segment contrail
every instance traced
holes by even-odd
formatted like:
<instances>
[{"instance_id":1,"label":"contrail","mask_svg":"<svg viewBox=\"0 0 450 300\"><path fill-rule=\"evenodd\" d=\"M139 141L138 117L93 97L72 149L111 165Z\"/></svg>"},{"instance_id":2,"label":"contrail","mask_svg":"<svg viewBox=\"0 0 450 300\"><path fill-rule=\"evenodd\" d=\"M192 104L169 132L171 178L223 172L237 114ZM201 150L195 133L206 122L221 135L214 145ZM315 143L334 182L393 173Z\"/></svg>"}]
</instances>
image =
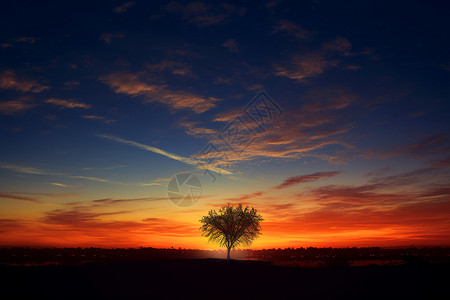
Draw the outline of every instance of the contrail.
<instances>
[{"instance_id":1,"label":"contrail","mask_svg":"<svg viewBox=\"0 0 450 300\"><path fill-rule=\"evenodd\" d=\"M198 168L203 169L207 167L202 167L205 163L204 161L192 159L188 157L185 157L170 153L161 149L143 144L113 136L107 135L96 134L96 136L125 144L139 148L156 153L175 160L180 161L187 164L195 166ZM221 168L212 166L210 168L208 165L207 169L208 169L217 173L227 174L228 175L233 174L228 171Z\"/></svg>"}]
</instances>

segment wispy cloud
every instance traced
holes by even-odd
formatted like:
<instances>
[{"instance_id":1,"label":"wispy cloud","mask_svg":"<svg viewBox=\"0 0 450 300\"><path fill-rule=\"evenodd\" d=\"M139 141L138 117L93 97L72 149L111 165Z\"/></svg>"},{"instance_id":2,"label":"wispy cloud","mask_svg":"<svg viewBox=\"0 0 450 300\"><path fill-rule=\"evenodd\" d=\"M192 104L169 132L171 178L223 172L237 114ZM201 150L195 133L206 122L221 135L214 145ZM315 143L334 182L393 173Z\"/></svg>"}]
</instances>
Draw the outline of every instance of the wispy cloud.
<instances>
[{"instance_id":1,"label":"wispy cloud","mask_svg":"<svg viewBox=\"0 0 450 300\"><path fill-rule=\"evenodd\" d=\"M13 46L13 44L11 43L2 43L1 45L0 43L0 47L2 47L4 49L8 48L12 48Z\"/></svg>"},{"instance_id":2,"label":"wispy cloud","mask_svg":"<svg viewBox=\"0 0 450 300\"><path fill-rule=\"evenodd\" d=\"M167 182L171 180L170 176L169 178L158 178L153 181L155 182Z\"/></svg>"},{"instance_id":3,"label":"wispy cloud","mask_svg":"<svg viewBox=\"0 0 450 300\"><path fill-rule=\"evenodd\" d=\"M116 166L100 167L86 167L82 169L84 170L110 170L120 168L124 168L127 166L123 165L116 165Z\"/></svg>"},{"instance_id":4,"label":"wispy cloud","mask_svg":"<svg viewBox=\"0 0 450 300\"><path fill-rule=\"evenodd\" d=\"M303 183L313 182L319 180L319 179L328 178L335 176L341 173L341 171L333 171L331 172L319 172L311 174L306 175L302 175L291 177L290 177L285 180L279 185L273 187L274 189L278 189L278 190L287 188L296 185Z\"/></svg>"},{"instance_id":5,"label":"wispy cloud","mask_svg":"<svg viewBox=\"0 0 450 300\"><path fill-rule=\"evenodd\" d=\"M30 202L38 204L42 204L42 202L36 199L32 198L19 196L12 194L0 194L0 199L14 200Z\"/></svg>"},{"instance_id":6,"label":"wispy cloud","mask_svg":"<svg viewBox=\"0 0 450 300\"><path fill-rule=\"evenodd\" d=\"M364 175L367 177L378 176L384 175L392 170L391 168L387 167L379 169L366 173L368 174Z\"/></svg>"},{"instance_id":7,"label":"wispy cloud","mask_svg":"<svg viewBox=\"0 0 450 300\"><path fill-rule=\"evenodd\" d=\"M417 142L408 144L398 145L384 149L380 149L372 148L367 150L362 154L359 155L366 159L385 159L398 156L408 156L418 158L425 158L430 155L434 155L434 157L448 155L450 152L450 135L446 133L437 133L433 134L424 136L418 138Z\"/></svg>"},{"instance_id":8,"label":"wispy cloud","mask_svg":"<svg viewBox=\"0 0 450 300\"><path fill-rule=\"evenodd\" d=\"M297 159L307 157L313 157L326 160L333 163L341 163L347 159L346 152L354 149L353 145L346 141L346 135L353 127L352 116L346 109L358 103L359 98L350 91L340 88L332 88L312 89L304 94L298 96L303 104L299 107L290 109L289 114L285 114L268 127L264 134L254 135L248 132L241 132L236 137L242 140L255 138L237 158L230 150L227 156L232 159L231 163L262 158L268 158ZM235 108L216 115L213 121L230 122L238 116L245 118L241 108ZM331 151L319 151L320 149L329 148L333 145L339 145ZM224 142L217 138L214 142L220 144ZM238 144L237 151L241 150Z\"/></svg>"},{"instance_id":9,"label":"wispy cloud","mask_svg":"<svg viewBox=\"0 0 450 300\"><path fill-rule=\"evenodd\" d=\"M113 182L106 179L99 178L95 177L83 176L70 176L71 178L78 179L85 179L85 180L101 182L108 183L116 183L118 182Z\"/></svg>"},{"instance_id":10,"label":"wispy cloud","mask_svg":"<svg viewBox=\"0 0 450 300\"><path fill-rule=\"evenodd\" d=\"M46 193L28 192L16 192L15 194L21 195L32 196L39 199L40 200L54 200L69 199L78 197L81 195L78 193Z\"/></svg>"},{"instance_id":11,"label":"wispy cloud","mask_svg":"<svg viewBox=\"0 0 450 300\"><path fill-rule=\"evenodd\" d=\"M149 183L139 183L136 185L144 187L151 186L161 186L161 183L153 182Z\"/></svg>"},{"instance_id":12,"label":"wispy cloud","mask_svg":"<svg viewBox=\"0 0 450 300\"><path fill-rule=\"evenodd\" d=\"M114 8L114 12L118 14L124 13L125 12L131 7L135 5L135 2L133 1L129 1L131 2L126 2L123 4Z\"/></svg>"},{"instance_id":13,"label":"wispy cloud","mask_svg":"<svg viewBox=\"0 0 450 300\"><path fill-rule=\"evenodd\" d=\"M107 119L106 117L95 115L84 115L81 117L85 119L98 120L108 124L116 121L117 120L111 119Z\"/></svg>"},{"instance_id":14,"label":"wispy cloud","mask_svg":"<svg viewBox=\"0 0 450 300\"><path fill-rule=\"evenodd\" d=\"M35 42L39 40L39 38L35 37L23 36L25 37L20 37L13 39L9 42L1 44L0 43L0 47L4 48L11 48L20 43L34 44Z\"/></svg>"},{"instance_id":15,"label":"wispy cloud","mask_svg":"<svg viewBox=\"0 0 450 300\"><path fill-rule=\"evenodd\" d=\"M261 197L267 193L264 191L258 191L250 194L246 194L231 198L224 199L226 200L224 201L240 202L242 205L242 201L246 201L250 199Z\"/></svg>"},{"instance_id":16,"label":"wispy cloud","mask_svg":"<svg viewBox=\"0 0 450 300\"><path fill-rule=\"evenodd\" d=\"M224 47L230 52L238 53L239 51L239 49L237 43L235 39L229 39L222 43L223 48Z\"/></svg>"},{"instance_id":17,"label":"wispy cloud","mask_svg":"<svg viewBox=\"0 0 450 300\"><path fill-rule=\"evenodd\" d=\"M69 176L69 178L78 179L80 179L90 181L105 183L117 185L134 186L143 186L142 183L129 183L117 181L114 181L107 179L97 177L89 176L83 176L78 175L74 176Z\"/></svg>"},{"instance_id":18,"label":"wispy cloud","mask_svg":"<svg viewBox=\"0 0 450 300\"><path fill-rule=\"evenodd\" d=\"M197 126L198 122L190 122L186 121L179 124L186 129L186 133L193 136L201 138L205 138L210 137L213 135L217 134L217 131L213 129Z\"/></svg>"},{"instance_id":19,"label":"wispy cloud","mask_svg":"<svg viewBox=\"0 0 450 300\"><path fill-rule=\"evenodd\" d=\"M15 114L22 113L36 106L36 104L32 102L32 99L28 97L21 97L14 100L4 101L0 102L0 113L6 115L10 115Z\"/></svg>"},{"instance_id":20,"label":"wispy cloud","mask_svg":"<svg viewBox=\"0 0 450 300\"><path fill-rule=\"evenodd\" d=\"M92 106L90 105L85 103L79 102L75 100L71 99L68 100L53 98L46 100L45 103L51 104L62 107L63 108L79 108L88 109Z\"/></svg>"},{"instance_id":21,"label":"wispy cloud","mask_svg":"<svg viewBox=\"0 0 450 300\"><path fill-rule=\"evenodd\" d=\"M202 113L216 106L216 102L220 101L220 99L212 97L207 98L199 96L191 92L179 90L175 91L169 90L166 85L162 84L147 83L142 77L146 77L145 72L138 74L134 74L127 72L116 72L100 77L99 80L106 84L117 93L126 94L134 97L139 96L144 96L144 102L159 102L167 105L174 110L181 110L188 109L198 113Z\"/></svg>"},{"instance_id":22,"label":"wispy cloud","mask_svg":"<svg viewBox=\"0 0 450 300\"><path fill-rule=\"evenodd\" d=\"M145 186L154 185L159 185L158 181L159 182L164 179L157 179L155 184L130 183L109 180L107 179L90 176L78 175L73 175L61 173L55 173L44 171L40 169L32 167L8 163L4 163L0 162L0 168L10 170L14 172L26 174L39 175L54 176L66 178L77 179L106 183L110 184L123 185ZM92 170L97 169L108 170L116 168L120 168L124 166L114 166L116 167L96 168L84 168L84 170ZM68 187L69 185L64 184L56 182L49 182L48 184L61 187ZM217 168L217 173L221 170Z\"/></svg>"},{"instance_id":23,"label":"wispy cloud","mask_svg":"<svg viewBox=\"0 0 450 300\"><path fill-rule=\"evenodd\" d=\"M266 2L264 6L268 9L272 9L280 4L282 0L274 0L272 1Z\"/></svg>"},{"instance_id":24,"label":"wispy cloud","mask_svg":"<svg viewBox=\"0 0 450 300\"><path fill-rule=\"evenodd\" d=\"M64 206L70 207L73 209L77 209L90 210L97 209L102 210L108 207L113 206L119 204L123 205L128 204L134 205L135 202L146 202L151 203L149 202L164 201L168 201L167 197L147 197L145 198L105 198L86 201L81 201L64 203Z\"/></svg>"},{"instance_id":25,"label":"wispy cloud","mask_svg":"<svg viewBox=\"0 0 450 300\"><path fill-rule=\"evenodd\" d=\"M19 165L4 163L0 163L0 168L7 169L19 173L29 174L42 175L54 175L33 167Z\"/></svg>"},{"instance_id":26,"label":"wispy cloud","mask_svg":"<svg viewBox=\"0 0 450 300\"><path fill-rule=\"evenodd\" d=\"M101 40L108 44L111 44L113 39L115 39L124 38L124 34L120 33L104 33L100 35L100 40Z\"/></svg>"},{"instance_id":27,"label":"wispy cloud","mask_svg":"<svg viewBox=\"0 0 450 300\"><path fill-rule=\"evenodd\" d=\"M27 92L38 93L50 88L49 86L43 85L39 83L35 80L29 78L25 76L18 76L14 70L4 70L0 75L0 89L11 89L23 92Z\"/></svg>"},{"instance_id":28,"label":"wispy cloud","mask_svg":"<svg viewBox=\"0 0 450 300\"><path fill-rule=\"evenodd\" d=\"M339 63L335 60L330 60L321 55L317 53L309 53L307 54L297 55L293 57L288 66L280 66L276 67L276 75L282 76L301 81L303 81L308 78L316 76L324 72L325 68L336 67Z\"/></svg>"},{"instance_id":29,"label":"wispy cloud","mask_svg":"<svg viewBox=\"0 0 450 300\"><path fill-rule=\"evenodd\" d=\"M145 65L146 69L153 73L158 73L165 72L169 71L172 75L176 75L186 77L196 78L190 66L184 63L168 60L164 60L156 64L147 64Z\"/></svg>"},{"instance_id":30,"label":"wispy cloud","mask_svg":"<svg viewBox=\"0 0 450 300\"><path fill-rule=\"evenodd\" d=\"M415 156L423 156L430 153L443 153L450 152L450 134L446 133L437 134L431 135L424 137L416 143L406 146L405 151Z\"/></svg>"},{"instance_id":31,"label":"wispy cloud","mask_svg":"<svg viewBox=\"0 0 450 300\"><path fill-rule=\"evenodd\" d=\"M423 168L388 176L372 178L365 184L355 186L339 185L328 185L313 189L308 192L315 200L321 203L341 203L342 206L351 205L358 206L375 205L398 205L420 201L431 200L438 195L450 196L450 189L448 188L447 179L450 173L444 169L441 170L433 168ZM396 192L386 192L394 190Z\"/></svg>"},{"instance_id":32,"label":"wispy cloud","mask_svg":"<svg viewBox=\"0 0 450 300\"><path fill-rule=\"evenodd\" d=\"M162 9L168 12L175 13L181 15L182 19L199 26L200 27L204 27L222 23L230 19L235 16L242 16L246 13L246 9L242 7L238 7L225 2L220 5L213 5L198 1L185 4L173 1L168 4L163 6Z\"/></svg>"},{"instance_id":33,"label":"wispy cloud","mask_svg":"<svg viewBox=\"0 0 450 300\"><path fill-rule=\"evenodd\" d=\"M431 167L441 168L444 167L449 167L450 165L450 156L447 156L447 157L440 159L432 161L430 164Z\"/></svg>"},{"instance_id":34,"label":"wispy cloud","mask_svg":"<svg viewBox=\"0 0 450 300\"><path fill-rule=\"evenodd\" d=\"M414 189L419 189L423 187L423 186L441 184L447 184L450 177L450 170L447 168L442 168L426 167L396 174L388 176L372 178L369 182L375 187L397 187L408 186L410 191Z\"/></svg>"},{"instance_id":35,"label":"wispy cloud","mask_svg":"<svg viewBox=\"0 0 450 300\"><path fill-rule=\"evenodd\" d=\"M313 33L312 33L308 30L307 30L291 21L287 20L280 20L274 29L274 32L284 32L297 38L298 39L307 39L311 37Z\"/></svg>"},{"instance_id":36,"label":"wispy cloud","mask_svg":"<svg viewBox=\"0 0 450 300\"><path fill-rule=\"evenodd\" d=\"M64 86L65 86L69 88L72 88L81 84L80 83L79 81L71 80L66 82L65 81Z\"/></svg>"},{"instance_id":37,"label":"wispy cloud","mask_svg":"<svg viewBox=\"0 0 450 300\"><path fill-rule=\"evenodd\" d=\"M20 37L13 40L16 42L21 42L33 44L38 40L39 40L39 38L27 36L23 37Z\"/></svg>"},{"instance_id":38,"label":"wispy cloud","mask_svg":"<svg viewBox=\"0 0 450 300\"><path fill-rule=\"evenodd\" d=\"M199 168L204 168L204 162L202 161L170 153L161 149L132 141L113 136L97 134L96 136L106 139L129 145L135 147L156 153L169 158L175 160L191 165L195 166ZM223 174L233 174L226 170L222 169L218 167L211 166L209 169L212 171Z\"/></svg>"},{"instance_id":39,"label":"wispy cloud","mask_svg":"<svg viewBox=\"0 0 450 300\"><path fill-rule=\"evenodd\" d=\"M60 187L68 187L68 185L60 183L54 182L49 182L48 184Z\"/></svg>"},{"instance_id":40,"label":"wispy cloud","mask_svg":"<svg viewBox=\"0 0 450 300\"><path fill-rule=\"evenodd\" d=\"M276 71L276 75L286 77L300 81L304 81L311 77L315 77L323 73L327 69L339 66L340 63L338 57L349 55L352 45L348 40L342 37L339 37L331 42L323 43L319 49L300 54L294 55L288 63L283 65L279 65L275 67Z\"/></svg>"},{"instance_id":41,"label":"wispy cloud","mask_svg":"<svg viewBox=\"0 0 450 300\"><path fill-rule=\"evenodd\" d=\"M224 199L224 201L238 202L247 201L254 198L260 198L265 197L272 192L276 190L284 189L299 184L313 182L322 179L326 179L337 175L341 173L341 171L333 171L331 172L317 172L312 174L302 175L287 178L279 185L272 187L271 190L265 191L257 191L252 193L240 195L236 197L228 198Z\"/></svg>"},{"instance_id":42,"label":"wispy cloud","mask_svg":"<svg viewBox=\"0 0 450 300\"><path fill-rule=\"evenodd\" d=\"M91 181L101 182L110 184L114 184L127 185L126 183L119 182L101 178L89 176L72 175L59 173L53 173L45 171L32 167L26 166L7 163L0 163L0 168L7 169L19 173L27 174L40 175L54 176L70 178L75 179L81 179ZM49 184L61 187L67 187L68 185L63 184L55 182L50 182Z\"/></svg>"}]
</instances>

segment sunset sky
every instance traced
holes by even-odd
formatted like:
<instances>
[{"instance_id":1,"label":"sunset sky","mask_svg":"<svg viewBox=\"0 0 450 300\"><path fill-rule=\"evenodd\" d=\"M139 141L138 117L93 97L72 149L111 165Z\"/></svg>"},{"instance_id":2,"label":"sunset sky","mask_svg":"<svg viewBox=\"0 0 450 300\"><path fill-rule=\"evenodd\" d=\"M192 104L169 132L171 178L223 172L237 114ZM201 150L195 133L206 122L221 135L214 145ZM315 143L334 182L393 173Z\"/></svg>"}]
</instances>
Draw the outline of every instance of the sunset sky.
<instances>
[{"instance_id":1,"label":"sunset sky","mask_svg":"<svg viewBox=\"0 0 450 300\"><path fill-rule=\"evenodd\" d=\"M199 234L199 219L209 211L228 203L250 205L264 216L262 236L252 245L254 249L315 246L326 247L425 245L450 245L450 2L441 1L239 1L213 2L125 1L56 1L44 4L39 1L10 1L3 3L0 15L0 246L162 247L218 249ZM201 198L193 206L179 207L167 198L167 184L174 174L188 172L198 177L202 186ZM245 114L246 108L260 92L267 93L279 109L263 126ZM201 152L210 143L217 145L229 160L207 165L215 171L206 172L198 163L208 159ZM236 122L241 122L242 146L231 150L224 136Z\"/></svg>"}]
</instances>

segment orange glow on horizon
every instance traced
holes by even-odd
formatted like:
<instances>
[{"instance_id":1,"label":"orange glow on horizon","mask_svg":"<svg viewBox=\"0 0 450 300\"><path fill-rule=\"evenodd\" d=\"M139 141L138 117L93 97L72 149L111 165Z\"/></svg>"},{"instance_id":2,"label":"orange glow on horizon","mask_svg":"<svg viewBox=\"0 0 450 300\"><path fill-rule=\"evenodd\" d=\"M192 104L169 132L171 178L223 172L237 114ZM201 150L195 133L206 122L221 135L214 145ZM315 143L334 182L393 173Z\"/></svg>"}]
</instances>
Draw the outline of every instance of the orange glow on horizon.
<instances>
[{"instance_id":1,"label":"orange glow on horizon","mask_svg":"<svg viewBox=\"0 0 450 300\"><path fill-rule=\"evenodd\" d=\"M249 248L257 249L297 247L349 247L423 245L446 245L450 236L449 221L445 219L449 204L445 201L438 203L419 203L400 207L386 211L374 211L368 215L366 210L357 210L346 212L324 208L306 209L302 210L293 206L285 206L275 212L273 205L252 203L254 207L259 208L264 218L262 235ZM103 217L79 210L65 211L54 211L36 220L24 221L2 220L2 227L5 230L0 233L0 246L74 247L133 248L139 247L204 249L209 250L220 248L213 244L208 244L206 238L200 236L198 218L210 208L206 207L185 216L181 210L171 218L165 217L138 219L139 213L131 213L119 218L107 215Z\"/></svg>"}]
</instances>

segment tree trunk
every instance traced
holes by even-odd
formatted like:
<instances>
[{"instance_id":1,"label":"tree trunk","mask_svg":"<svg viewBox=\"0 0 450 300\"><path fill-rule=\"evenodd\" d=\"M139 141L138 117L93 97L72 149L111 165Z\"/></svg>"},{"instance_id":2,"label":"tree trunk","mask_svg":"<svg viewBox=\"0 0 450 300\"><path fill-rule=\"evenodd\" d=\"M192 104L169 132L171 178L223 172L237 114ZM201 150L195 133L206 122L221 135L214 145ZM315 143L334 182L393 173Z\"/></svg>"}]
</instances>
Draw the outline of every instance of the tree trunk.
<instances>
[{"instance_id":1,"label":"tree trunk","mask_svg":"<svg viewBox=\"0 0 450 300\"><path fill-rule=\"evenodd\" d=\"M230 260L230 252L231 248L227 248L227 260Z\"/></svg>"}]
</instances>

